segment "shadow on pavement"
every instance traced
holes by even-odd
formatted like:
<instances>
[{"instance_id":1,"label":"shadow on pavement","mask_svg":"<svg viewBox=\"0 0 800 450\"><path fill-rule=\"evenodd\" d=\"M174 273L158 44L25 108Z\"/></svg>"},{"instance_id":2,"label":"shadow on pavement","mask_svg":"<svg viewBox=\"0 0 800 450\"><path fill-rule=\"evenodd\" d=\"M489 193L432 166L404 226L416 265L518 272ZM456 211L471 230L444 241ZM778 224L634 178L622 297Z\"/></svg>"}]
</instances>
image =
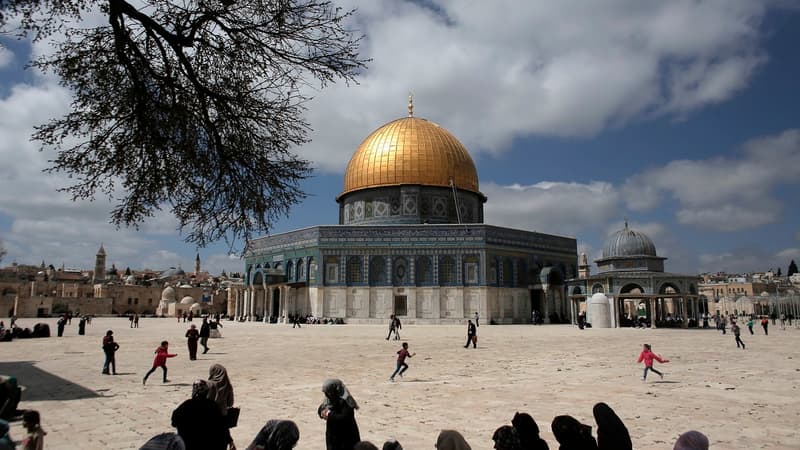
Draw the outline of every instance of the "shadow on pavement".
<instances>
[{"instance_id":1,"label":"shadow on pavement","mask_svg":"<svg viewBox=\"0 0 800 450\"><path fill-rule=\"evenodd\" d=\"M20 404L22 405L27 401L68 400L83 399L100 397L97 393L82 386L36 367L33 361L16 361L12 362L0 362L0 374L15 376L19 384L24 387Z\"/></svg>"}]
</instances>

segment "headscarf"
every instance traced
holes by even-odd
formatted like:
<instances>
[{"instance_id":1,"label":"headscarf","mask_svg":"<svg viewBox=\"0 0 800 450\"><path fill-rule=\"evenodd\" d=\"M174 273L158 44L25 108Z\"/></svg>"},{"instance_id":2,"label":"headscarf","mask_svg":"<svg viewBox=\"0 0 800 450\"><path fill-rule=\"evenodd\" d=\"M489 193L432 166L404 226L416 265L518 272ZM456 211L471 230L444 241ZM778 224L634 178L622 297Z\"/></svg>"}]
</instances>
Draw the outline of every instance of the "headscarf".
<instances>
[{"instance_id":1,"label":"headscarf","mask_svg":"<svg viewBox=\"0 0 800 450\"><path fill-rule=\"evenodd\" d=\"M265 450L291 450L299 440L300 436L298 427L293 421L287 420L269 420L261 430L253 441L247 448L248 450L253 449L257 446L261 447Z\"/></svg>"},{"instance_id":2,"label":"headscarf","mask_svg":"<svg viewBox=\"0 0 800 450\"><path fill-rule=\"evenodd\" d=\"M495 443L495 449L500 450L521 450L521 447L519 437L516 431L512 426L504 425L495 430L492 439Z\"/></svg>"},{"instance_id":3,"label":"headscarf","mask_svg":"<svg viewBox=\"0 0 800 450\"><path fill-rule=\"evenodd\" d=\"M521 447L526 450L548 450L549 448L546 442L540 438L539 433L540 431L538 425L530 414L517 412L512 419L512 424L518 435L520 440Z\"/></svg>"},{"instance_id":4,"label":"headscarf","mask_svg":"<svg viewBox=\"0 0 800 450\"><path fill-rule=\"evenodd\" d=\"M228 377L226 369L221 364L213 364L209 370L209 389L208 398L216 402L220 408L223 415L227 415L227 408L234 405L234 394L232 386Z\"/></svg>"},{"instance_id":5,"label":"headscarf","mask_svg":"<svg viewBox=\"0 0 800 450\"><path fill-rule=\"evenodd\" d=\"M437 450L471 450L470 446L464 438L458 431L452 430L442 430L437 438L436 447Z\"/></svg>"},{"instance_id":6,"label":"headscarf","mask_svg":"<svg viewBox=\"0 0 800 450\"><path fill-rule=\"evenodd\" d=\"M403 448L400 443L396 440L392 439L386 441L383 445L382 450L403 450Z\"/></svg>"},{"instance_id":7,"label":"headscarf","mask_svg":"<svg viewBox=\"0 0 800 450\"><path fill-rule=\"evenodd\" d=\"M593 413L597 427L597 442L599 450L632 450L632 443L629 432L622 421L614 411L607 404L600 402L593 407Z\"/></svg>"},{"instance_id":8,"label":"headscarf","mask_svg":"<svg viewBox=\"0 0 800 450\"><path fill-rule=\"evenodd\" d=\"M208 397L209 389L208 383L202 379L196 379L192 386L192 398L197 398Z\"/></svg>"},{"instance_id":9,"label":"headscarf","mask_svg":"<svg viewBox=\"0 0 800 450\"><path fill-rule=\"evenodd\" d=\"M323 383L322 390L326 397L324 404L327 407L331 407L340 401L346 403L351 408L355 410L360 408L357 403L341 380L337 379L328 379Z\"/></svg>"},{"instance_id":10,"label":"headscarf","mask_svg":"<svg viewBox=\"0 0 800 450\"><path fill-rule=\"evenodd\" d=\"M139 450L185 450L185 445L181 437L176 433L169 432L171 433L163 433L155 436L146 442Z\"/></svg>"},{"instance_id":11,"label":"headscarf","mask_svg":"<svg viewBox=\"0 0 800 450\"><path fill-rule=\"evenodd\" d=\"M709 440L703 433L693 430L682 434L675 443L673 450L708 450L709 446Z\"/></svg>"},{"instance_id":12,"label":"headscarf","mask_svg":"<svg viewBox=\"0 0 800 450\"><path fill-rule=\"evenodd\" d=\"M591 427L583 424L573 417L565 415L555 417L551 425L553 433L560 445L560 450L597 450L597 445L595 440L591 433Z\"/></svg>"}]
</instances>

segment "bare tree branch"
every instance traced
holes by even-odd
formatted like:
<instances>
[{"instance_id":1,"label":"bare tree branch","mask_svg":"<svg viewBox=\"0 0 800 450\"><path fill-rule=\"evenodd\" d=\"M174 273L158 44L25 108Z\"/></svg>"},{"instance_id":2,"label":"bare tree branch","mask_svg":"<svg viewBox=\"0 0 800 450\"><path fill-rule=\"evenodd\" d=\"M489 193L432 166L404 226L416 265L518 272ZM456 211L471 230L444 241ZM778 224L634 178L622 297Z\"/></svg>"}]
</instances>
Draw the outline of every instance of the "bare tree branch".
<instances>
[{"instance_id":1,"label":"bare tree branch","mask_svg":"<svg viewBox=\"0 0 800 450\"><path fill-rule=\"evenodd\" d=\"M315 82L323 86L338 79L351 83L368 62L357 55L361 37L345 26L355 11L343 11L325 0L182 0L142 0L137 6L126 0L0 0L0 31L13 16L22 26L16 31L41 40L62 32L55 54L32 62L35 67L54 72L74 95L71 111L38 127L33 137L57 152L48 171L67 173L76 183L63 189L75 199L93 199L99 192L115 200L110 220L118 226L137 226L156 211L167 207L177 218L187 241L202 246L217 240L249 240L254 233L268 233L271 225L305 197L299 184L310 175L310 164L296 156L294 150L308 141L309 125L304 118L306 98L299 87ZM105 27L80 27L82 16L89 10L102 12L109 19Z\"/></svg>"}]
</instances>

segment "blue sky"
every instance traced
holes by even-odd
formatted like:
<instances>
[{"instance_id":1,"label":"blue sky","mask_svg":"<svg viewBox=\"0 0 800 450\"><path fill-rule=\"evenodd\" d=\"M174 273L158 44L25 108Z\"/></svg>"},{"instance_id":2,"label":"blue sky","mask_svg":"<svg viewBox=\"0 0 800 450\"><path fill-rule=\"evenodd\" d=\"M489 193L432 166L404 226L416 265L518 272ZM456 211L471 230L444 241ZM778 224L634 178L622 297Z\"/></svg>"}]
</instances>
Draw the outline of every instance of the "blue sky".
<instances>
[{"instance_id":1,"label":"blue sky","mask_svg":"<svg viewBox=\"0 0 800 450\"><path fill-rule=\"evenodd\" d=\"M599 257L605 236L622 226L623 219L652 238L669 271L689 273L704 271L757 271L787 266L791 259L800 260L800 180L800 63L795 46L800 40L800 12L791 2L744 0L649 2L631 0L540 2L488 2L432 1L433 9L409 1L341 1L343 7L358 6L357 24L366 36L361 55L374 59L356 86L336 85L306 92L315 97L308 110L313 142L296 151L316 166L315 176L303 185L310 197L275 225L274 232L337 221L336 195L341 191L343 171L355 147L374 129L405 114L407 92L415 92L415 114L447 127L469 149L477 166L482 190L488 197L486 223L574 236L590 260ZM109 202L73 203L54 190L67 180L39 172L51 155L27 141L32 126L67 110L70 96L49 76L20 69L31 53L49 52L49 45L11 42L0 57L0 239L9 252L2 263L49 263L89 268L100 241L117 267L192 267L196 248L183 243L169 214L159 214L139 230L116 230L108 224ZM222 244L199 250L207 270L240 270L243 264Z\"/></svg>"}]
</instances>

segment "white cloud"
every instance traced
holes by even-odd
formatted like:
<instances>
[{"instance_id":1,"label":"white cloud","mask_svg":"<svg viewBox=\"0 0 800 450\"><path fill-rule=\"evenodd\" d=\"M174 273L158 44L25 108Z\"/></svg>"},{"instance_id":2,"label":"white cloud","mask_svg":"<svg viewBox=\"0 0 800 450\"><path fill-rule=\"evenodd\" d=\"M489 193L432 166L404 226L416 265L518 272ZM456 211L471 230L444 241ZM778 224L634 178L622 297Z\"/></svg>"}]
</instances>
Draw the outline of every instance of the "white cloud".
<instances>
[{"instance_id":1,"label":"white cloud","mask_svg":"<svg viewBox=\"0 0 800 450\"><path fill-rule=\"evenodd\" d=\"M776 135L752 140L744 144L741 155L703 160L685 160L673 161L662 167L652 169L629 179L621 190L629 208L639 211L649 210L659 205L666 194L674 197L680 204L676 216L679 223L719 231L733 231L753 228L780 221L783 205L775 196L774 192L778 186L786 184L797 184L800 179L800 130L792 129Z\"/></svg>"},{"instance_id":2,"label":"white cloud","mask_svg":"<svg viewBox=\"0 0 800 450\"><path fill-rule=\"evenodd\" d=\"M600 224L605 224L610 217L618 214L619 202L617 191L610 184L602 182L592 182L587 184L569 183L541 182L533 185L523 186L517 184L509 186L501 186L494 183L483 183L482 190L489 199L485 205L485 222L496 225L556 234L576 236L580 230L594 229Z\"/></svg>"},{"instance_id":3,"label":"white cloud","mask_svg":"<svg viewBox=\"0 0 800 450\"><path fill-rule=\"evenodd\" d=\"M0 69L1 69L10 64L14 59L14 53L4 47L0 46Z\"/></svg>"},{"instance_id":4,"label":"white cloud","mask_svg":"<svg viewBox=\"0 0 800 450\"><path fill-rule=\"evenodd\" d=\"M662 115L682 117L697 108L726 100L745 87L766 58L761 48L760 24L767 8L763 2L747 0L644 2L633 0L536 2L496 1L439 1L432 7L411 2L353 1L345 3L359 7L357 24L367 35L362 55L373 59L357 86L334 85L317 94L309 109L314 141L300 152L324 170L341 171L358 143L380 124L404 116L407 91L415 92L416 115L437 122L458 136L471 152L501 152L517 137L531 135L585 136L641 118Z\"/></svg>"}]
</instances>

